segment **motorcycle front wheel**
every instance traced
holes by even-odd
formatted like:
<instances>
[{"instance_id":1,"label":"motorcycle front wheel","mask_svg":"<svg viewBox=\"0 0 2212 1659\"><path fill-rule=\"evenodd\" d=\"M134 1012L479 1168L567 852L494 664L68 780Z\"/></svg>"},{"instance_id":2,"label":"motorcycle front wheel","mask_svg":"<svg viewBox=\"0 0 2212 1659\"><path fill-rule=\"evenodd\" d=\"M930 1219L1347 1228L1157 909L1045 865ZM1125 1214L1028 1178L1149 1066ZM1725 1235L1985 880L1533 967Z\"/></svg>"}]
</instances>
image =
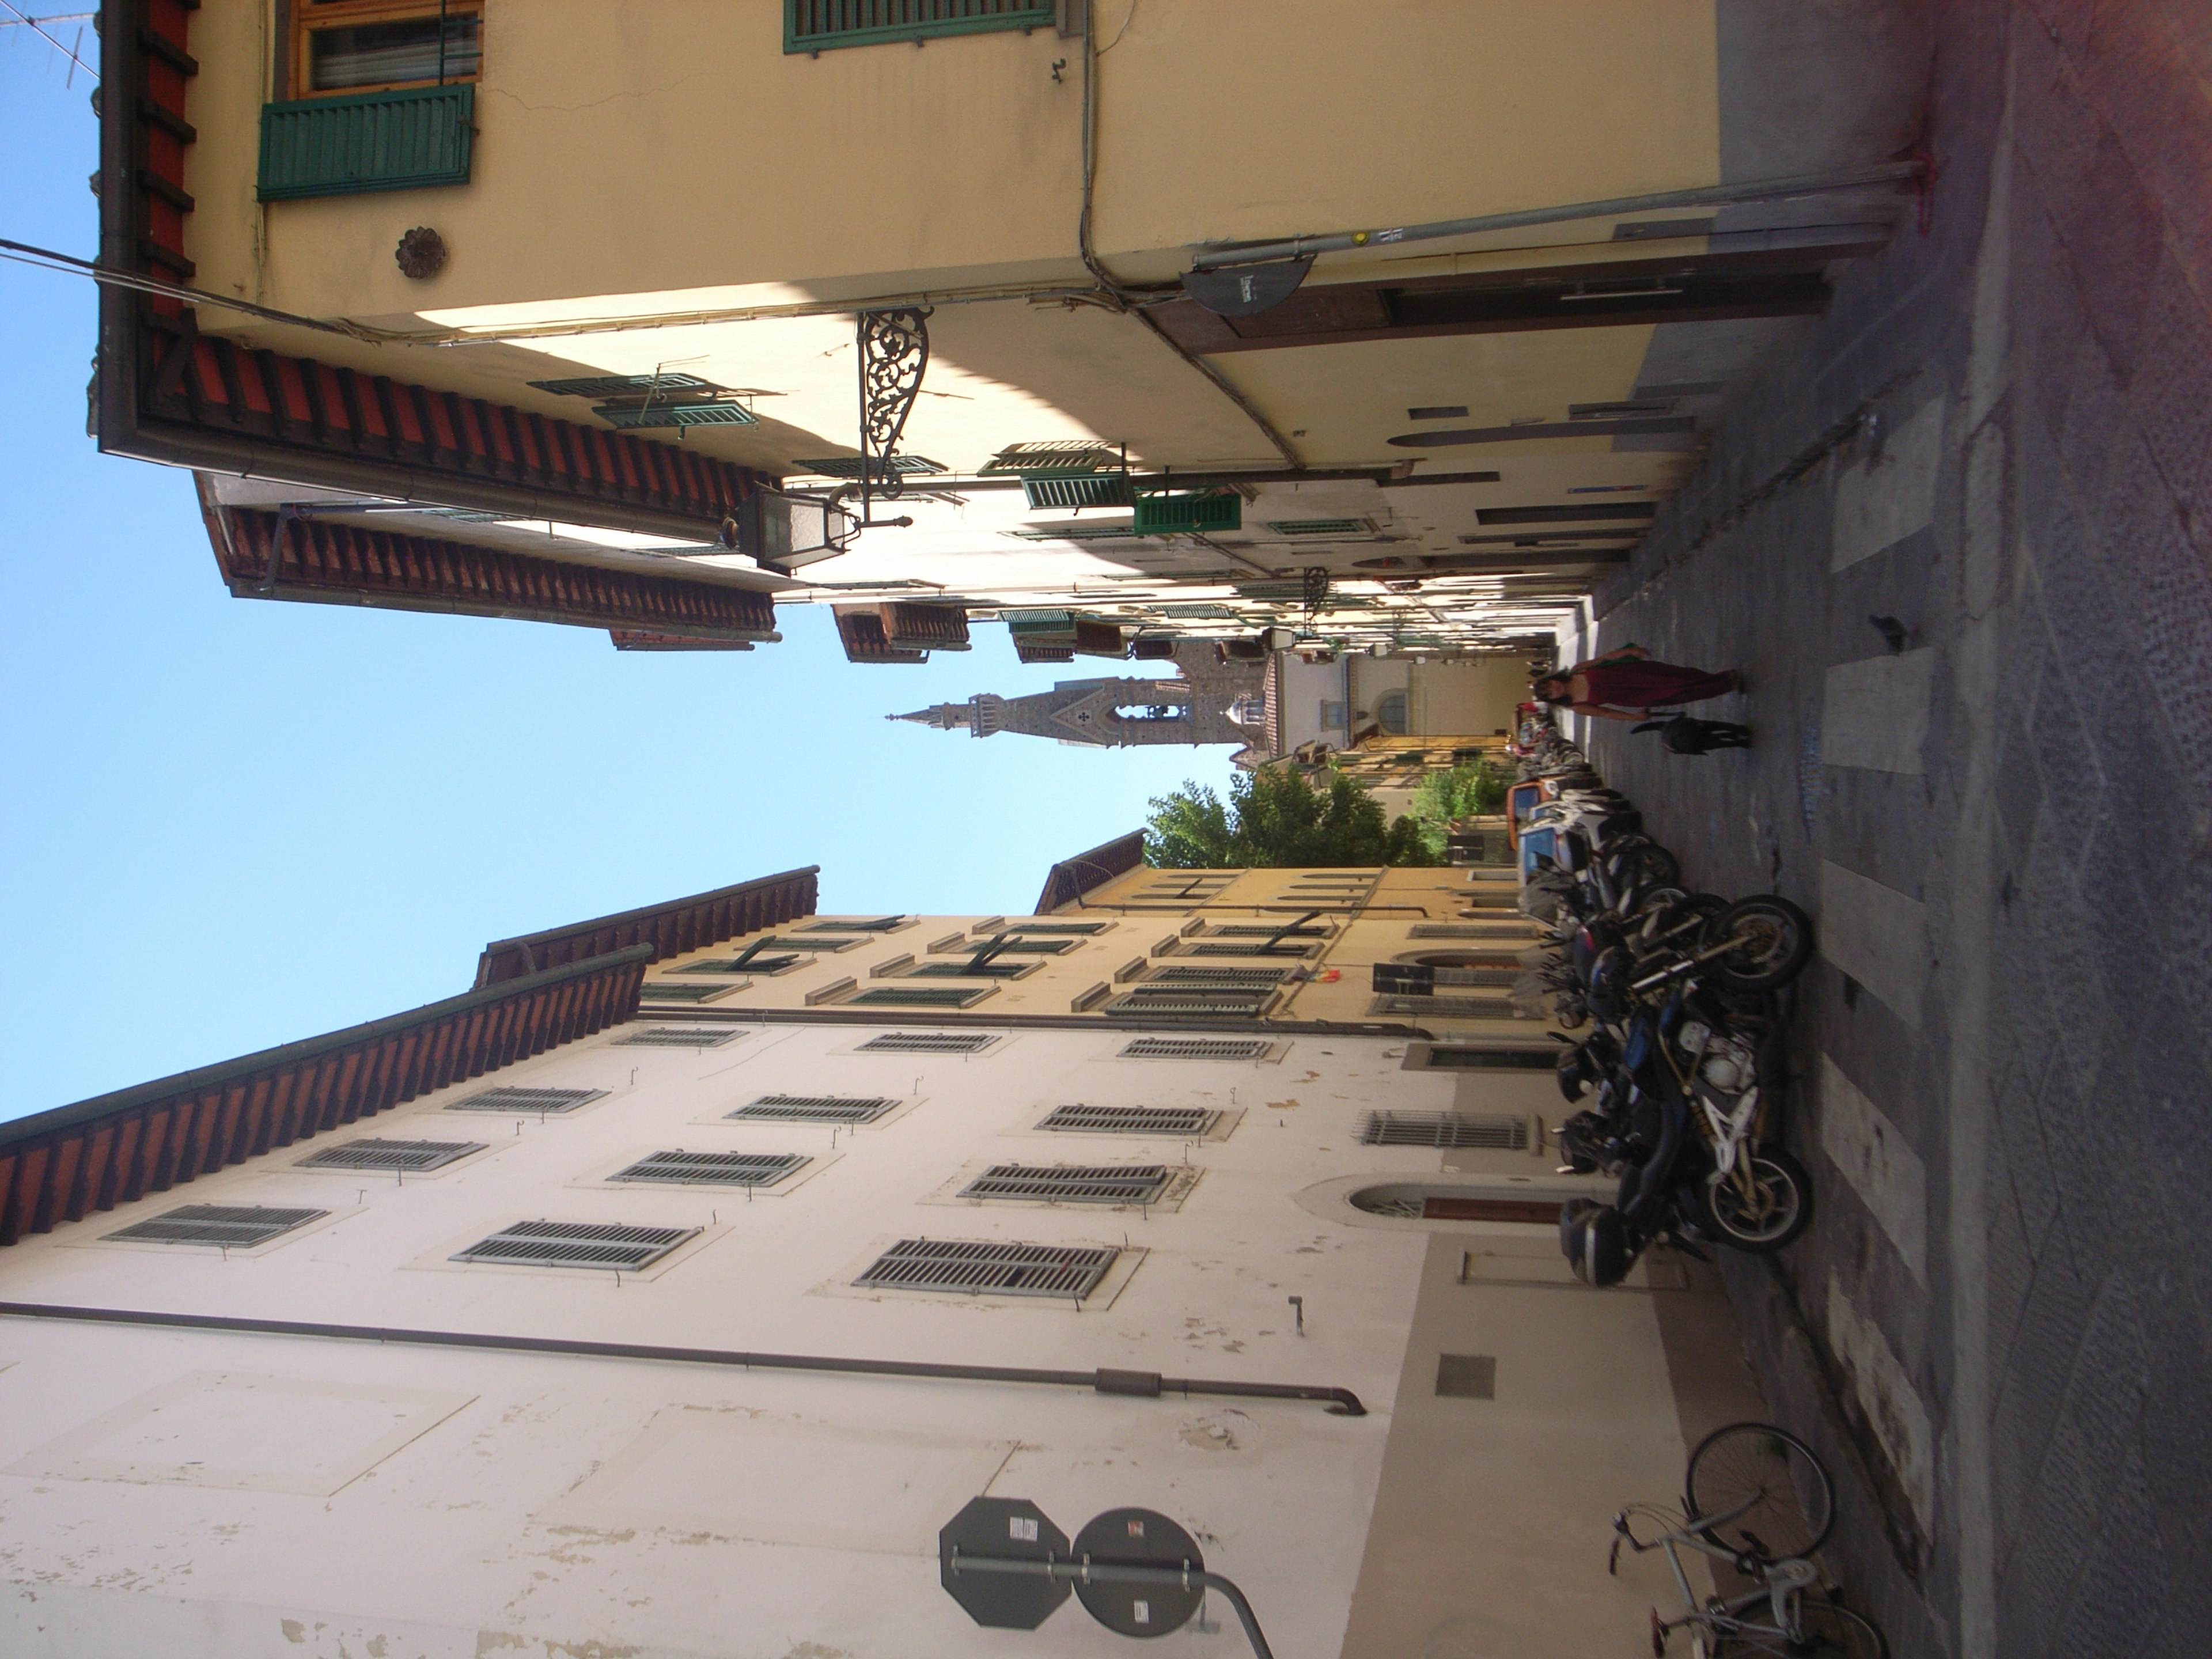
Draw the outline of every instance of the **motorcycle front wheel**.
<instances>
[{"instance_id":1,"label":"motorcycle front wheel","mask_svg":"<svg viewBox=\"0 0 2212 1659\"><path fill-rule=\"evenodd\" d=\"M1748 1253L1770 1253L1784 1248L1803 1232L1812 1216L1810 1176L1793 1156L1776 1147L1747 1144L1738 1155L1748 1172L1753 1192L1747 1195L1734 1171L1717 1183L1703 1186L1705 1215L1718 1242Z\"/></svg>"},{"instance_id":2,"label":"motorcycle front wheel","mask_svg":"<svg viewBox=\"0 0 2212 1659\"><path fill-rule=\"evenodd\" d=\"M1777 988L1795 980L1808 963L1815 949L1811 919L1796 905L1778 896L1761 896L1739 901L1712 918L1703 933L1706 950L1735 943L1734 947L1711 963L1710 970L1716 980L1730 989L1750 992Z\"/></svg>"}]
</instances>

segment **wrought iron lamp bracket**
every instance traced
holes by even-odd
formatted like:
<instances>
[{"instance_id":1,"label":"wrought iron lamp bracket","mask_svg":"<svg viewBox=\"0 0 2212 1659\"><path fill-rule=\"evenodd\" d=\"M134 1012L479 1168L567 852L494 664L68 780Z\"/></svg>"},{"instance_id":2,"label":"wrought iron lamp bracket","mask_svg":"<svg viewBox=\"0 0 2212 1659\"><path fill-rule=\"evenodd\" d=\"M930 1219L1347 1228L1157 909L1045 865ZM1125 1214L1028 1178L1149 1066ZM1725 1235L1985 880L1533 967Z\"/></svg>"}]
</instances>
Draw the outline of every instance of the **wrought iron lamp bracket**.
<instances>
[{"instance_id":1,"label":"wrought iron lamp bracket","mask_svg":"<svg viewBox=\"0 0 2212 1659\"><path fill-rule=\"evenodd\" d=\"M861 521L867 522L872 494L894 499L903 492L903 477L896 467L896 448L920 392L930 353L926 319L933 313L929 307L902 307L858 313L857 337L859 367Z\"/></svg>"}]
</instances>

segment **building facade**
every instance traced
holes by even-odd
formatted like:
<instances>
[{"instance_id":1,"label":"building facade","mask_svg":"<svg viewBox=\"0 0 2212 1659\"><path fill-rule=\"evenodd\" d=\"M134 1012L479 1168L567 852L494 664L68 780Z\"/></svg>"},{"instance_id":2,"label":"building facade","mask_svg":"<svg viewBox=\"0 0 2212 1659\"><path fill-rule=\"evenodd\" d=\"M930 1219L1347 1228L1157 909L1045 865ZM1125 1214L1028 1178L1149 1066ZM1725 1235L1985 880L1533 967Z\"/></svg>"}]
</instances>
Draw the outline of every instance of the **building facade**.
<instances>
[{"instance_id":1,"label":"building facade","mask_svg":"<svg viewBox=\"0 0 2212 1659\"><path fill-rule=\"evenodd\" d=\"M1594 1294L1567 1279L1551 1218L1582 1182L1550 1173L1551 1044L1486 1008L1379 1006L1363 981L1396 956L1508 944L1526 930L1443 872L1150 871L1128 837L1054 866L1034 916L818 915L811 870L490 945L472 990L439 1005L7 1125L0 1142L0 1650L32 1659L141 1652L245 1659L530 1652L788 1657L1110 1653L1119 1640L1067 1606L1033 1632L980 1629L948 1592L939 1531L976 1497L1028 1500L1066 1533L1131 1506L1165 1517L1245 1595L1284 1659L1478 1652L1503 1629L1530 1656L1628 1650L1662 1586L1638 1564L1606 1576L1607 1517L1625 1500L1674 1491L1686 1440L1747 1411L1718 1294L1686 1264L1654 1259L1632 1292ZM1180 1626L1208 1653L1247 1650L1218 1597Z\"/></svg>"},{"instance_id":2,"label":"building facade","mask_svg":"<svg viewBox=\"0 0 2212 1659\"><path fill-rule=\"evenodd\" d=\"M1245 637L1277 629L1353 647L1495 645L1534 638L1638 537L1729 401L1800 319L1823 307L1837 266L1881 247L1911 211L1919 46L1914 9L1895 0L1806 9L1790 0L1607 0L1443 8L1418 0L1308 0L1261 15L1202 0L933 0L892 8L785 0L687 0L614 9L586 0L102 0L102 315L94 424L106 451L196 468L220 574L235 595L526 617L729 649L772 641L777 605L835 604L854 660L890 663L965 641L969 623L1053 611L1120 653L1146 639ZM702 111L742 112L744 165L696 136ZM1342 88L1326 120L1285 117L1291 87Z\"/></svg>"}]
</instances>

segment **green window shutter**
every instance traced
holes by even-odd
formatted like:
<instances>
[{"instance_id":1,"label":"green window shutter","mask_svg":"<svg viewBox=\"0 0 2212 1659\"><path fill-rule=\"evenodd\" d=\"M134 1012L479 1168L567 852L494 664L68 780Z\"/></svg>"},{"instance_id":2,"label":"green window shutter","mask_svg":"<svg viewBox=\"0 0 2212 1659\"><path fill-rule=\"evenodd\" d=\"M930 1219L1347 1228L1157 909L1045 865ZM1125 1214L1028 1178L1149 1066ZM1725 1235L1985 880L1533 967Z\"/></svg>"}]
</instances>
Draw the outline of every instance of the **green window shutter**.
<instances>
[{"instance_id":1,"label":"green window shutter","mask_svg":"<svg viewBox=\"0 0 2212 1659\"><path fill-rule=\"evenodd\" d=\"M261 125L258 198L269 201L468 183L472 155L474 85L462 84L296 100L264 106Z\"/></svg>"},{"instance_id":2,"label":"green window shutter","mask_svg":"<svg viewBox=\"0 0 2212 1659\"><path fill-rule=\"evenodd\" d=\"M1138 493L1134 526L1139 533L1188 533L1238 530L1242 525L1242 497L1232 492L1213 493L1174 491Z\"/></svg>"},{"instance_id":3,"label":"green window shutter","mask_svg":"<svg viewBox=\"0 0 2212 1659\"><path fill-rule=\"evenodd\" d=\"M785 52L795 53L981 32L1055 27L1057 20L1057 0L786 0Z\"/></svg>"}]
</instances>

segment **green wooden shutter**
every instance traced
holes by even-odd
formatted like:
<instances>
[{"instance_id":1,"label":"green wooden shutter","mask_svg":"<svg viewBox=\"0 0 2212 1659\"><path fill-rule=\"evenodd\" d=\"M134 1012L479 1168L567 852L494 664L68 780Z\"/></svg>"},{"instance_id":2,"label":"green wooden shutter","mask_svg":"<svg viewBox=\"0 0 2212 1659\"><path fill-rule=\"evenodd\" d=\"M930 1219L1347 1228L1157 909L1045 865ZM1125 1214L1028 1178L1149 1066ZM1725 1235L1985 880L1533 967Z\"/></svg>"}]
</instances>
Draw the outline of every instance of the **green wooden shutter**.
<instances>
[{"instance_id":1,"label":"green wooden shutter","mask_svg":"<svg viewBox=\"0 0 2212 1659\"><path fill-rule=\"evenodd\" d=\"M1188 533L1241 529L1242 498L1234 493L1167 491L1138 493L1134 524L1139 533Z\"/></svg>"},{"instance_id":2,"label":"green wooden shutter","mask_svg":"<svg viewBox=\"0 0 2212 1659\"><path fill-rule=\"evenodd\" d=\"M267 201L464 184L469 181L472 154L474 85L462 84L305 100L265 105L262 114L258 198Z\"/></svg>"},{"instance_id":3,"label":"green wooden shutter","mask_svg":"<svg viewBox=\"0 0 2212 1659\"><path fill-rule=\"evenodd\" d=\"M785 52L794 53L979 32L1055 27L1057 19L1056 0L786 0Z\"/></svg>"}]
</instances>

